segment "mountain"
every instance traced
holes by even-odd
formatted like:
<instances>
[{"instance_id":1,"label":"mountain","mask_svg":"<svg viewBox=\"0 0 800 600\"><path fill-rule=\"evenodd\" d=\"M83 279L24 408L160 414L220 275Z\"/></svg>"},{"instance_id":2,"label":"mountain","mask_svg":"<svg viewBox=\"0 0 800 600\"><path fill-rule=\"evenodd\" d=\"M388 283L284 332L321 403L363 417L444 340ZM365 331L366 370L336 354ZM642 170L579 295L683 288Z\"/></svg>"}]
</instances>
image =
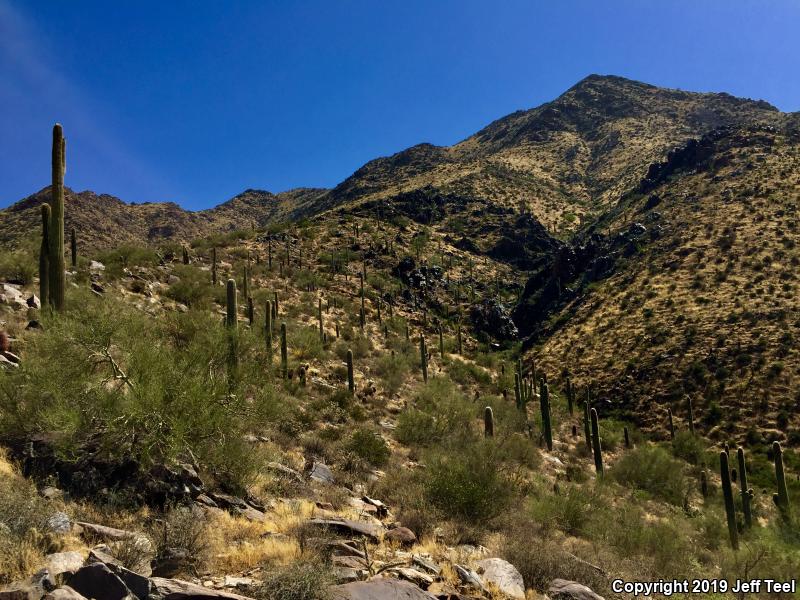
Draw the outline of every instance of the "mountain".
<instances>
[{"instance_id":1,"label":"mountain","mask_svg":"<svg viewBox=\"0 0 800 600\"><path fill-rule=\"evenodd\" d=\"M326 190L305 188L274 194L260 190L247 190L213 209L194 212L186 210L174 203L156 203L128 204L116 197L89 191L77 192L67 188L65 192L65 226L67 230L74 227L79 234L81 246L85 248L106 248L128 243L137 244L156 244L165 240L188 240L220 232L252 228L254 224L261 227L270 223L298 219L311 212L315 202ZM49 187L47 187L0 212L0 244L11 247L28 235L38 235L40 228L39 205L49 201Z\"/></svg>"},{"instance_id":2,"label":"mountain","mask_svg":"<svg viewBox=\"0 0 800 600\"><path fill-rule=\"evenodd\" d=\"M597 217L642 177L649 164L662 158L671 147L720 127L750 124L779 124L786 116L765 102L736 98L727 94L696 93L665 89L617 77L591 75L553 101L530 110L519 111L495 121L469 138L447 148L422 144L366 164L332 190L305 189L277 194L250 189L214 209L192 213L171 204L128 205L113 197L86 192L68 194L67 216L90 246L108 246L123 240L145 244L163 239L186 239L199 235L302 217L337 208L366 211L377 210L384 216L396 212L427 223L442 221L442 225L466 235L476 235L481 249L487 252L506 242L505 225L525 213L543 225L548 233L564 239ZM47 194L45 189L0 212L0 243L11 246L24 232L35 231L38 220L35 208ZM500 215L494 227L487 228L486 215Z\"/></svg>"}]
</instances>

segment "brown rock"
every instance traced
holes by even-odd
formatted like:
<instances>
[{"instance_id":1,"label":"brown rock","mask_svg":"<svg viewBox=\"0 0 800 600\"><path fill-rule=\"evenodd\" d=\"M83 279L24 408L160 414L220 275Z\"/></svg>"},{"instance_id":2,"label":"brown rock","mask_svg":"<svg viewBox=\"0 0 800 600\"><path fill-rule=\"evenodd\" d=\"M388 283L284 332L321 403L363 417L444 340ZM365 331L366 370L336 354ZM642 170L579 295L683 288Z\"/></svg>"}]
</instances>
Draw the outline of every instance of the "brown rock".
<instances>
[{"instance_id":1,"label":"brown rock","mask_svg":"<svg viewBox=\"0 0 800 600\"><path fill-rule=\"evenodd\" d=\"M560 579L556 579L551 582L548 590L548 594L551 600L604 600L604 598L595 593L588 587L579 583L572 581Z\"/></svg>"},{"instance_id":2,"label":"brown rock","mask_svg":"<svg viewBox=\"0 0 800 600\"><path fill-rule=\"evenodd\" d=\"M361 582L355 582L342 585L333 586L331 590L334 600L435 600L435 597L416 586L408 582L395 579L378 579L373 581Z\"/></svg>"},{"instance_id":3,"label":"brown rock","mask_svg":"<svg viewBox=\"0 0 800 600\"><path fill-rule=\"evenodd\" d=\"M417 536L409 529L405 527L397 527L390 530L384 536L386 540L399 543L406 546L414 544L417 540Z\"/></svg>"}]
</instances>

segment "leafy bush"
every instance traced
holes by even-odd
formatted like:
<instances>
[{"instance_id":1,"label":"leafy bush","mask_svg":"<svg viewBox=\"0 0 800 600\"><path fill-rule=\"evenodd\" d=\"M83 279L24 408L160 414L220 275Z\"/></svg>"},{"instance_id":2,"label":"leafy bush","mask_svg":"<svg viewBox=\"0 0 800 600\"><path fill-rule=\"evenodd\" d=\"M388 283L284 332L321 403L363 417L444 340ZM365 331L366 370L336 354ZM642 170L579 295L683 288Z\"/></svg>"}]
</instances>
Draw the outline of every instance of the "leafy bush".
<instances>
[{"instance_id":1,"label":"leafy bush","mask_svg":"<svg viewBox=\"0 0 800 600\"><path fill-rule=\"evenodd\" d=\"M459 453L444 452L433 455L423 476L423 485L427 499L450 517L464 519L471 522L485 521L501 514L510 503L514 490L512 483L498 468L493 447L488 443L479 443L466 448Z\"/></svg>"},{"instance_id":2,"label":"leafy bush","mask_svg":"<svg viewBox=\"0 0 800 600\"><path fill-rule=\"evenodd\" d=\"M689 430L677 432L672 443L672 450L674 455L694 465L701 466L707 464L707 445L703 438L693 434Z\"/></svg>"},{"instance_id":3,"label":"leafy bush","mask_svg":"<svg viewBox=\"0 0 800 600\"><path fill-rule=\"evenodd\" d=\"M611 476L618 482L634 488L644 490L659 498L676 505L682 505L686 489L686 483L683 473L683 464L673 458L660 446L645 445L632 450L624 454L617 462L610 471Z\"/></svg>"},{"instance_id":4,"label":"leafy bush","mask_svg":"<svg viewBox=\"0 0 800 600\"><path fill-rule=\"evenodd\" d=\"M372 465L378 467L385 465L391 455L391 451L383 438L378 434L366 429L357 429L352 435L347 445L347 449L353 452L358 456Z\"/></svg>"}]
</instances>

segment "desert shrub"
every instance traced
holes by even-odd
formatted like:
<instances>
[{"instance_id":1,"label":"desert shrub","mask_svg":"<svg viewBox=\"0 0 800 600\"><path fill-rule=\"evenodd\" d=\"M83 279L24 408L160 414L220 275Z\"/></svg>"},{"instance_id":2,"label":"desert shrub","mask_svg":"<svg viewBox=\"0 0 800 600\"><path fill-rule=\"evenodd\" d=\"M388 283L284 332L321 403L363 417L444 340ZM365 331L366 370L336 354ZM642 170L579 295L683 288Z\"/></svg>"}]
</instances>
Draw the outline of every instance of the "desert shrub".
<instances>
[{"instance_id":1,"label":"desert shrub","mask_svg":"<svg viewBox=\"0 0 800 600\"><path fill-rule=\"evenodd\" d=\"M125 244L114 249L103 252L98 255L98 260L108 268L118 272L123 267L146 266L153 266L157 265L159 261L157 253L153 249L134 245Z\"/></svg>"},{"instance_id":2,"label":"desert shrub","mask_svg":"<svg viewBox=\"0 0 800 600\"><path fill-rule=\"evenodd\" d=\"M208 308L211 304L213 290L211 286L210 274L191 266L183 265L175 265L174 269L174 273L179 279L170 285L166 292L167 297L190 307Z\"/></svg>"},{"instance_id":3,"label":"desert shrub","mask_svg":"<svg viewBox=\"0 0 800 600\"><path fill-rule=\"evenodd\" d=\"M410 363L405 354L397 354L393 357L384 353L377 361L374 370L377 376L381 378L385 389L388 394L394 394L398 392L405 380L410 369Z\"/></svg>"},{"instance_id":4,"label":"desert shrub","mask_svg":"<svg viewBox=\"0 0 800 600\"><path fill-rule=\"evenodd\" d=\"M33 484L16 476L12 473L6 474L2 468L7 465L0 454L0 584L8 583L29 574L40 565L45 554L59 550L57 538L46 533L48 520L57 509L38 495L36 488Z\"/></svg>"},{"instance_id":5,"label":"desert shrub","mask_svg":"<svg viewBox=\"0 0 800 600\"><path fill-rule=\"evenodd\" d=\"M378 467L385 465L388 461L391 455L391 451L384 439L378 434L366 429L360 428L353 433L346 447L350 451L354 452L358 456L372 465Z\"/></svg>"},{"instance_id":6,"label":"desert shrub","mask_svg":"<svg viewBox=\"0 0 800 600\"><path fill-rule=\"evenodd\" d=\"M571 535L579 536L585 534L587 528L598 512L608 504L595 487L570 485L556 495L549 490L540 493L532 498L529 508L529 513L535 521L541 524L545 531L549 528L554 528Z\"/></svg>"},{"instance_id":7,"label":"desert shrub","mask_svg":"<svg viewBox=\"0 0 800 600\"><path fill-rule=\"evenodd\" d=\"M25 250L18 250L14 251L0 253L0 280L26 285L30 284L38 274L38 251L34 252Z\"/></svg>"},{"instance_id":8,"label":"desert shrub","mask_svg":"<svg viewBox=\"0 0 800 600\"><path fill-rule=\"evenodd\" d=\"M63 456L73 455L88 443L99 444L99 455L110 461L133 459L145 470L155 463L168 462L191 450L206 467L231 466L230 456L238 456L237 467L242 480L236 485L245 486L245 472L255 472L254 454L242 451L242 434L260 425L256 418L271 414L264 406L255 406L245 401L247 388L269 388L255 349L257 335L241 332L242 377L229 382L226 331L214 316L203 314L151 319L108 297L100 298L75 292L64 315L46 318L44 333L29 340L23 365L0 381L0 432L9 439L19 439L41 431L52 432L56 451ZM260 394L260 403L270 403L269 395Z\"/></svg>"},{"instance_id":9,"label":"desert shrub","mask_svg":"<svg viewBox=\"0 0 800 600\"><path fill-rule=\"evenodd\" d=\"M331 596L328 590L329 586L334 582L329 566L318 560L310 561L296 561L287 566L278 568L271 567L264 572L268 574L257 591L255 595L258 600L329 600Z\"/></svg>"},{"instance_id":10,"label":"desert shrub","mask_svg":"<svg viewBox=\"0 0 800 600\"><path fill-rule=\"evenodd\" d=\"M675 505L681 505L683 501L686 487L682 463L674 459L660 446L645 445L632 450L624 454L614 465L610 472L611 476L618 482L631 487L649 492L654 496Z\"/></svg>"},{"instance_id":11,"label":"desert shrub","mask_svg":"<svg viewBox=\"0 0 800 600\"><path fill-rule=\"evenodd\" d=\"M150 529L149 536L153 545L156 560L180 555L186 569L198 570L209 558L208 553L209 549L207 528L208 523L201 509L185 507L176 507L171 509L159 518L155 520Z\"/></svg>"},{"instance_id":12,"label":"desert shrub","mask_svg":"<svg viewBox=\"0 0 800 600\"><path fill-rule=\"evenodd\" d=\"M447 439L449 446L458 445L475 434L471 426L474 413L474 406L470 404L448 379L436 377L430 379L427 385L420 390L415 399L415 407L409 409L400 415L395 435L402 443L415 443L421 445L429 445Z\"/></svg>"},{"instance_id":13,"label":"desert shrub","mask_svg":"<svg viewBox=\"0 0 800 600\"><path fill-rule=\"evenodd\" d=\"M704 466L707 462L707 445L702 437L693 434L687 430L677 432L672 443L672 451L675 456L682 459L691 464L699 466Z\"/></svg>"},{"instance_id":14,"label":"desert shrub","mask_svg":"<svg viewBox=\"0 0 800 600\"><path fill-rule=\"evenodd\" d=\"M492 382L491 374L478 366L458 359L452 359L447 366L447 372L453 380L462 385L476 384L485 385L490 385Z\"/></svg>"},{"instance_id":15,"label":"desert shrub","mask_svg":"<svg viewBox=\"0 0 800 600\"><path fill-rule=\"evenodd\" d=\"M461 450L460 453L438 452L431 455L427 468L422 475L425 494L429 501L450 517L466 520L472 522L485 521L501 514L509 504L514 492L514 486L498 466L493 446L489 443L477 443Z\"/></svg>"}]
</instances>

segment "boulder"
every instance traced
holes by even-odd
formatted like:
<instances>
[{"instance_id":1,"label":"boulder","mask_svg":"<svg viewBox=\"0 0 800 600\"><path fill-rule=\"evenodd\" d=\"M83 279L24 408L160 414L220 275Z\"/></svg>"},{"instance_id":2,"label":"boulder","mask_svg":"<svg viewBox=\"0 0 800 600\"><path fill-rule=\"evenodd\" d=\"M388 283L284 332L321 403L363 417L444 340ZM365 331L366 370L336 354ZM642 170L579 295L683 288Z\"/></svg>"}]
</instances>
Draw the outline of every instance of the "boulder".
<instances>
[{"instance_id":1,"label":"boulder","mask_svg":"<svg viewBox=\"0 0 800 600\"><path fill-rule=\"evenodd\" d=\"M73 551L61 552L48 555L45 559L45 564L48 571L53 577L64 573L73 573L79 570L83 566L84 560L82 553Z\"/></svg>"},{"instance_id":2,"label":"boulder","mask_svg":"<svg viewBox=\"0 0 800 600\"><path fill-rule=\"evenodd\" d=\"M51 532L59 534L66 534L70 532L72 528L72 525L69 517L66 513L59 511L50 516L47 521L47 527Z\"/></svg>"},{"instance_id":3,"label":"boulder","mask_svg":"<svg viewBox=\"0 0 800 600\"><path fill-rule=\"evenodd\" d=\"M476 566L484 584L489 584L506 596L515 600L525 600L525 588L524 581L520 573L511 563L499 558L488 558L476 562Z\"/></svg>"},{"instance_id":4,"label":"boulder","mask_svg":"<svg viewBox=\"0 0 800 600\"><path fill-rule=\"evenodd\" d=\"M417 540L417 536L409 529L405 527L397 527L388 531L384 536L386 540L399 543L406 546L413 545Z\"/></svg>"},{"instance_id":5,"label":"boulder","mask_svg":"<svg viewBox=\"0 0 800 600\"><path fill-rule=\"evenodd\" d=\"M312 467L309 477L314 480L319 482L332 484L335 483L335 479L331 470L328 466L322 463L315 462Z\"/></svg>"},{"instance_id":6,"label":"boulder","mask_svg":"<svg viewBox=\"0 0 800 600\"><path fill-rule=\"evenodd\" d=\"M572 581L560 579L554 579L551 583L548 590L548 596L553 600L604 600L604 598L594 592L588 587L579 583Z\"/></svg>"},{"instance_id":7,"label":"boulder","mask_svg":"<svg viewBox=\"0 0 800 600\"><path fill-rule=\"evenodd\" d=\"M435 597L409 582L395 579L377 579L370 581L355 582L334 586L330 589L333 600L435 600Z\"/></svg>"},{"instance_id":8,"label":"boulder","mask_svg":"<svg viewBox=\"0 0 800 600\"><path fill-rule=\"evenodd\" d=\"M132 593L118 576L112 572L109 567L101 563L96 563L85 566L67 578L66 582L72 589L85 597L95 600L126 600Z\"/></svg>"},{"instance_id":9,"label":"boulder","mask_svg":"<svg viewBox=\"0 0 800 600\"><path fill-rule=\"evenodd\" d=\"M250 600L249 598L240 595L207 588L195 584L180 580L155 577L150 580L153 586L153 594L161 597L162 600Z\"/></svg>"},{"instance_id":10,"label":"boulder","mask_svg":"<svg viewBox=\"0 0 800 600\"><path fill-rule=\"evenodd\" d=\"M41 307L41 303L39 298L35 294L26 299L26 303L28 307L36 309L40 309Z\"/></svg>"},{"instance_id":11,"label":"boulder","mask_svg":"<svg viewBox=\"0 0 800 600\"><path fill-rule=\"evenodd\" d=\"M50 592L43 597L42 600L86 600L86 598L68 586L63 586Z\"/></svg>"}]
</instances>

